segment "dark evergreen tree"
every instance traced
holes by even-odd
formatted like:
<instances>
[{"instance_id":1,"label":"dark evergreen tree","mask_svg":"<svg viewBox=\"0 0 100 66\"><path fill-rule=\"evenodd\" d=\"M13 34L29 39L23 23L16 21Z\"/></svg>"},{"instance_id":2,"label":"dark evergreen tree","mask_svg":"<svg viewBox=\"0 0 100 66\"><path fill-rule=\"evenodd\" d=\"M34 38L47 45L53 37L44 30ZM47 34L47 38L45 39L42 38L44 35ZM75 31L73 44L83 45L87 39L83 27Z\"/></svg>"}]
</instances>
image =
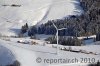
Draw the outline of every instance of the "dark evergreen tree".
<instances>
[{"instance_id":1,"label":"dark evergreen tree","mask_svg":"<svg viewBox=\"0 0 100 66\"><path fill-rule=\"evenodd\" d=\"M95 35L99 32L100 32L100 28L99 30L100 26L100 4L99 4L100 2L97 0L80 0L81 4L80 4L83 8L84 12L83 14L79 16L75 15L70 15L70 17L62 19L50 20L46 23L41 25L37 28L35 29L37 29L37 33L40 34L48 34L46 35L54 34L52 35L56 34L56 30L54 26L52 25L52 21L57 27L58 28L66 28L68 29L59 31L59 36L73 36L77 37L82 36L88 36L92 35L96 34Z\"/></svg>"},{"instance_id":2,"label":"dark evergreen tree","mask_svg":"<svg viewBox=\"0 0 100 66\"><path fill-rule=\"evenodd\" d=\"M100 34L99 32L96 36L96 41L100 41Z\"/></svg>"},{"instance_id":3,"label":"dark evergreen tree","mask_svg":"<svg viewBox=\"0 0 100 66\"><path fill-rule=\"evenodd\" d=\"M37 29L34 25L32 28L31 27L29 31L28 29L28 34L29 36L33 36L37 33Z\"/></svg>"},{"instance_id":4,"label":"dark evergreen tree","mask_svg":"<svg viewBox=\"0 0 100 66\"><path fill-rule=\"evenodd\" d=\"M22 25L21 32L22 34L26 33L28 29L28 24L26 23L23 27Z\"/></svg>"},{"instance_id":5,"label":"dark evergreen tree","mask_svg":"<svg viewBox=\"0 0 100 66\"><path fill-rule=\"evenodd\" d=\"M73 38L71 37L67 38L63 36L59 36L59 44L67 46L81 46L81 40L76 39L78 38ZM57 44L57 39L54 37L50 37L46 39L46 41L50 41L51 44Z\"/></svg>"}]
</instances>

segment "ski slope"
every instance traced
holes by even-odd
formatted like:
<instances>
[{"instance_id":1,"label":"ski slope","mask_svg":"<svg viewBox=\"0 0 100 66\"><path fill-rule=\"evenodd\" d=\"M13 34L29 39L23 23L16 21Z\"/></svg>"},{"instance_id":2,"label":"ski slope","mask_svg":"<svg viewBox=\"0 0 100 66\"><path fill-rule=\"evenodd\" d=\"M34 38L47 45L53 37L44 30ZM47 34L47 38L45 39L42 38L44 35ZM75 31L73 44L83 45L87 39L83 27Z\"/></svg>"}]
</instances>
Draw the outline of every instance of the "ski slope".
<instances>
[{"instance_id":1,"label":"ski slope","mask_svg":"<svg viewBox=\"0 0 100 66\"><path fill-rule=\"evenodd\" d=\"M59 19L66 17L69 15L79 15L83 12L80 6L79 7L80 2L79 4L78 0L41 0L43 1L37 0L0 0L0 28L1 26L0 30L0 34L3 35L9 36L18 34L22 25L23 25L27 22L28 24L32 26L33 25L37 25L35 24L39 25L43 23L46 23L48 20ZM10 6L14 4L15 5L21 5L19 6Z\"/></svg>"},{"instance_id":2,"label":"ski slope","mask_svg":"<svg viewBox=\"0 0 100 66\"><path fill-rule=\"evenodd\" d=\"M72 65L79 66L87 66L88 63L81 63L80 57L81 58L95 58L95 62L98 62L96 61L100 60L100 55L85 54L81 53L77 53L66 51L59 50L59 54L58 55L54 53L56 53L56 48L46 47L48 46L33 45L23 44L17 43L10 41L8 41L0 40L0 46L2 46L10 50L16 59L17 60L21 63L21 66L74 66ZM77 63L54 63L48 62L49 63L44 62L46 63L43 62L45 58L46 59L73 59L76 58L79 60ZM100 47L99 45L94 45L96 46L92 45L94 46L78 47L72 47L74 48L87 50L89 49L91 51L100 53L99 49ZM42 60L42 62L41 63L37 63L36 60L37 58L41 58ZM5 57L1 57L4 59L5 59ZM7 64L6 61L5 64ZM4 51L6 50L1 50ZM2 62L1 64L3 64Z\"/></svg>"}]
</instances>

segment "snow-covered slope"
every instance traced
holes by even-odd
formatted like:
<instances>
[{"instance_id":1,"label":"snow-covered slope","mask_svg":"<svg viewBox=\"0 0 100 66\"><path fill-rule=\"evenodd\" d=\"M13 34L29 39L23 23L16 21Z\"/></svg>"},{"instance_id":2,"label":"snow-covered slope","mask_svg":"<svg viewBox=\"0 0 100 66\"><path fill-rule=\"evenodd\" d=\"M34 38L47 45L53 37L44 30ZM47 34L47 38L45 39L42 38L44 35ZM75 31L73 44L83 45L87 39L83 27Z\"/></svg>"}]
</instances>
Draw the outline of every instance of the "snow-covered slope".
<instances>
[{"instance_id":1,"label":"snow-covered slope","mask_svg":"<svg viewBox=\"0 0 100 66\"><path fill-rule=\"evenodd\" d=\"M55 19L59 19L65 17L69 15L75 15L73 14L77 15L78 13L78 15L82 13L82 11L79 5L79 4L78 0L41 0L43 1L37 0L0 0L0 33L4 35L16 35L16 31L18 34L18 32L22 25L26 23L26 22L30 25L36 25L38 22L38 25L42 23L46 23L49 20ZM19 6L11 6L12 4L15 5L21 5Z\"/></svg>"},{"instance_id":2,"label":"snow-covered slope","mask_svg":"<svg viewBox=\"0 0 100 66\"><path fill-rule=\"evenodd\" d=\"M12 52L8 49L0 44L0 66L2 64L4 66L8 64L12 64L15 60L15 58Z\"/></svg>"},{"instance_id":3,"label":"snow-covered slope","mask_svg":"<svg viewBox=\"0 0 100 66\"><path fill-rule=\"evenodd\" d=\"M5 40L0 40L0 46L2 46L8 48L13 54L17 61L18 60L21 64L21 66L74 66L72 65L79 66L87 66L87 63L82 63L81 61L83 60L80 58L86 59L84 58L88 58L92 59L95 58L95 61L91 61L91 62L95 62L99 60L100 60L100 55L86 54L82 53L78 53L66 51L59 50L59 54L57 55L55 54L56 50L56 48L51 48L46 46L32 45L34 46L26 44L22 44L18 43L20 44L14 42L4 41ZM78 62L73 63L69 62L65 62L65 63L58 62L56 63L52 62L52 59L59 59L57 60L61 59L64 60L64 59L68 60L69 59L76 59L74 58L78 59ZM94 46L94 48L92 47L91 49L91 46L86 46L86 47L84 46L83 48L81 47L82 48L78 47L75 48L79 49L77 48L81 49L88 50L88 47L91 51L95 52L93 51L97 52L98 49L98 53L100 53L99 49L100 47L99 45L95 45L97 46ZM48 59L50 60L46 62L45 60L49 60ZM40 60L41 62L42 63L38 63ZM42 58L40 59L36 60L38 59L36 58ZM35 61L39 61L37 62Z\"/></svg>"}]
</instances>

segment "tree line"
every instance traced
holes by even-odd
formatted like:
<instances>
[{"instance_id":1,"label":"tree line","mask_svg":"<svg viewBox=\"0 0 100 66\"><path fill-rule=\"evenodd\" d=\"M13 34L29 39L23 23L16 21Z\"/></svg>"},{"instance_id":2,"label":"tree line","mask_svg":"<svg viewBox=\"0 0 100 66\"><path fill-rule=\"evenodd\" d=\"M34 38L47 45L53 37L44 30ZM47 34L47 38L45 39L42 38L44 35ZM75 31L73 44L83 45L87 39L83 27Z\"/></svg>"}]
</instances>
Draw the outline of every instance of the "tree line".
<instances>
[{"instance_id":1,"label":"tree line","mask_svg":"<svg viewBox=\"0 0 100 66\"><path fill-rule=\"evenodd\" d=\"M93 34L97 35L96 40L99 41L100 41L100 28L99 30L100 26L100 3L99 5L100 1L98 0L80 0L80 6L83 8L84 12L84 13L79 16L75 15L71 15L67 18L52 20L48 20L48 22L44 24L41 24L41 25L37 27L33 26L29 29L28 30L28 35L30 36L34 36L36 34L43 34L50 35L54 35L56 34L56 30L52 23L54 23L57 27L58 28L68 28L60 31L59 32L59 36L72 36L76 37L85 36L95 35ZM77 46L75 45L79 46L81 45L81 41L76 38L72 39L72 38L65 39L65 37L60 37L59 40L60 42L59 43L63 45L68 45ZM53 43L56 43L56 39L53 37L49 37L51 38L47 38L46 40L50 40L52 44ZM23 29L22 27L22 32L24 32L25 30L25 33L27 29L24 27Z\"/></svg>"},{"instance_id":2,"label":"tree line","mask_svg":"<svg viewBox=\"0 0 100 66\"><path fill-rule=\"evenodd\" d=\"M67 29L59 31L59 35L62 36L87 36L96 34L100 32L100 19L99 21L100 17L100 4L99 6L100 1L98 0L80 0L80 2L81 4L79 5L83 7L84 12L83 14L79 16L75 15L70 15L69 18L58 19L54 20L49 20L46 24L42 24L38 27L33 26L29 31L29 33L28 31L30 37L30 35L39 34L44 34L51 35L49 34L54 35L56 32L56 30L53 25L52 22L59 28L67 28ZM88 8L93 7L90 9Z\"/></svg>"}]
</instances>

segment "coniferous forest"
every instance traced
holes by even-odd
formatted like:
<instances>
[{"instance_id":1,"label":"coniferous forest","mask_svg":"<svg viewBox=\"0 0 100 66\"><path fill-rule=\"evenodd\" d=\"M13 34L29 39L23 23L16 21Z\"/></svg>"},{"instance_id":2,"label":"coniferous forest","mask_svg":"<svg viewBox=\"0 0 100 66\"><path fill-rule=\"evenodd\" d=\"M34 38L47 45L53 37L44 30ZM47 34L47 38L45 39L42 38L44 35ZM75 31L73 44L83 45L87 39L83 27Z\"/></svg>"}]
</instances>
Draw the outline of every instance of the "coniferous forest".
<instances>
[{"instance_id":1,"label":"coniferous forest","mask_svg":"<svg viewBox=\"0 0 100 66\"><path fill-rule=\"evenodd\" d=\"M60 42L59 43L63 45L64 45L80 46L82 42L83 41L78 40L77 37L86 36L97 35L96 40L99 41L100 41L100 28L99 30L100 26L100 3L99 5L100 1L98 0L80 0L80 5L82 8L84 12L80 15L71 15L68 17L60 19L52 20L50 20L46 23L45 24L41 24L41 25L37 27L33 26L28 30L28 35L30 36L34 36L36 34L42 34L51 35L55 35L57 31L56 30L53 24L54 23L57 27L57 28L61 29L59 28L66 28L68 29L61 30L57 33L59 33L59 36L63 36L61 37L59 37ZM53 44L54 43L56 43L56 39L53 37L45 39L48 40ZM65 36L72 36L77 38L72 39L72 38L65 39L64 35ZM27 30L25 30L27 27L24 29L23 27L25 27L24 25L22 28L23 32L22 30L22 33L26 31ZM61 39L63 40L60 40Z\"/></svg>"},{"instance_id":2,"label":"coniferous forest","mask_svg":"<svg viewBox=\"0 0 100 66\"><path fill-rule=\"evenodd\" d=\"M83 8L84 12L83 14L79 16L75 15L70 15L70 17L68 18L58 19L54 20L50 20L45 24L40 25L37 29L34 25L31 29L30 29L28 33L29 33L29 36L36 34L45 34L50 35L50 34L52 35L56 33L56 30L53 25L52 22L56 24L55 25L59 28L63 28L61 27L67 28L67 29L59 31L59 35L62 36L87 36L96 34L100 32L100 28L99 30L100 26L100 3L99 5L100 1L98 0L80 0L80 4L81 2L80 6Z\"/></svg>"}]
</instances>

